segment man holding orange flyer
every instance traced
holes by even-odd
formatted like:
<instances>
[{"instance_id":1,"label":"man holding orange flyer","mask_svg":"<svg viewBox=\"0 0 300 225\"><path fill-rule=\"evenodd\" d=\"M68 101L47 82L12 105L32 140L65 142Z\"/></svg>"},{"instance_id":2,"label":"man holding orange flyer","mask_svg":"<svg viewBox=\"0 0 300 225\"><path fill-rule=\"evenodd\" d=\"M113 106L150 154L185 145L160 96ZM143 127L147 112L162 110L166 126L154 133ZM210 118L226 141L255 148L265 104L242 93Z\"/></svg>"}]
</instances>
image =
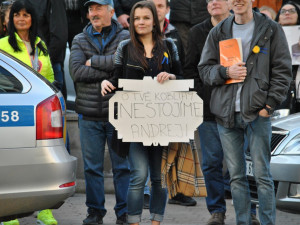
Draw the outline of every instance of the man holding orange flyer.
<instances>
[{"instance_id":1,"label":"man holding orange flyer","mask_svg":"<svg viewBox=\"0 0 300 225\"><path fill-rule=\"evenodd\" d=\"M281 27L263 14L257 13L252 10L252 0L228 0L234 14L221 22L211 30L206 41L198 67L201 80L207 85L213 86L210 104L211 111L215 116L220 137L231 179L231 189L236 216L236 224L251 225L251 219L250 206L251 208L250 193L246 173L246 165L244 149L244 141L248 141L253 164L254 176L257 184L259 205L259 217L262 225L275 225L275 219L276 215L274 186L270 170L270 157L271 125L270 116L275 107L281 103L286 97L292 75L291 66L291 60L285 35ZM222 66L220 62L220 54L219 41L241 37L242 47L242 61L227 67ZM239 83L226 84L227 79L238 79Z\"/></svg>"},{"instance_id":2,"label":"man holding orange flyer","mask_svg":"<svg viewBox=\"0 0 300 225\"><path fill-rule=\"evenodd\" d=\"M199 76L198 70L197 68L206 39L211 29L224 19L230 16L228 1L206 0L207 4L207 9L211 17L191 28L189 32L187 49L186 54L186 60L184 70L184 79L194 79L195 89L203 101L203 122L198 129L201 147L202 161L202 168L205 180L205 184L207 188L207 193L206 202L207 208L211 215L211 218L207 221L206 225L223 225L226 217L226 205L225 196L230 196L229 174L228 170L223 177L223 159L224 155L214 115L211 113L209 105L212 87L203 84ZM230 61L241 61L241 55L240 48L238 47L236 39L228 39L219 43L224 43L228 51L224 52L224 59L230 58ZM251 204L251 211L252 225L260 225L260 224L256 217L256 204ZM232 51L232 47L236 44L237 46L236 51ZM238 53L238 57L233 57Z\"/></svg>"}]
</instances>

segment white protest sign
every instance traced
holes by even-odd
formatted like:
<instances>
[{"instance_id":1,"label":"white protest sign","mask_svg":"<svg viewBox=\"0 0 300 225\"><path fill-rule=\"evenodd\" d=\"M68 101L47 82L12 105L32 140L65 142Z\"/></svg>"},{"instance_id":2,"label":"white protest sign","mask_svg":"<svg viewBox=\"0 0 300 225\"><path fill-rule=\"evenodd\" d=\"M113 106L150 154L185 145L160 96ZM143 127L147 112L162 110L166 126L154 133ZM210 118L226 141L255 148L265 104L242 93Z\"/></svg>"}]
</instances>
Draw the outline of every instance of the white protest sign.
<instances>
[{"instance_id":1,"label":"white protest sign","mask_svg":"<svg viewBox=\"0 0 300 225\"><path fill-rule=\"evenodd\" d=\"M143 142L144 146L156 145L166 146L171 142L189 142L190 139L194 139L194 132L202 122L203 118L203 103L200 97L194 92L188 90L193 87L193 80L170 80L160 84L157 80L150 77L145 77L144 80L139 80L119 79L119 87L123 87L123 91L117 91L115 95L109 100L109 122L115 127L118 132L118 139L122 139L123 142Z\"/></svg>"},{"instance_id":2,"label":"white protest sign","mask_svg":"<svg viewBox=\"0 0 300 225\"><path fill-rule=\"evenodd\" d=\"M296 26L284 26L282 27L285 33L287 40L289 48L290 53L292 58L292 65L300 65L300 26L298 25Z\"/></svg>"}]
</instances>

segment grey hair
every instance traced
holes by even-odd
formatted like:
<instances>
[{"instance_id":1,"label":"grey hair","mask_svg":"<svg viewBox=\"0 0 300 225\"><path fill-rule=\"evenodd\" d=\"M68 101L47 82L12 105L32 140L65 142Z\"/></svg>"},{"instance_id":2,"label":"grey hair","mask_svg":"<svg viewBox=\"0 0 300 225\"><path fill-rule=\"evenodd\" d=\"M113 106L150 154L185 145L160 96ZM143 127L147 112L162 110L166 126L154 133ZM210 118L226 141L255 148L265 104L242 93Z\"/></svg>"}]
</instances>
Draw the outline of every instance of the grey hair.
<instances>
[{"instance_id":1,"label":"grey hair","mask_svg":"<svg viewBox=\"0 0 300 225\"><path fill-rule=\"evenodd\" d=\"M107 5L107 8L110 13L113 9L114 11L114 9L111 5Z\"/></svg>"}]
</instances>

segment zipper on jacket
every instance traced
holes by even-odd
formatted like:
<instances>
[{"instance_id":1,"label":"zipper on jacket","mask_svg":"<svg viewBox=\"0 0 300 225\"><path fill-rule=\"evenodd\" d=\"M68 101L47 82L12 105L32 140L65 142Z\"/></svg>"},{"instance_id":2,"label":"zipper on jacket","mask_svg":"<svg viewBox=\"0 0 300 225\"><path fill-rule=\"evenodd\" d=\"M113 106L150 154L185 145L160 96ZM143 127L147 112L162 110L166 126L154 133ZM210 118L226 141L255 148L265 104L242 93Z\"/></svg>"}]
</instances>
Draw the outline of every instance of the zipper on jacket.
<instances>
[{"instance_id":1,"label":"zipper on jacket","mask_svg":"<svg viewBox=\"0 0 300 225\"><path fill-rule=\"evenodd\" d=\"M145 70L140 66L137 66L129 64L126 64L127 66L136 68L141 69L145 74Z\"/></svg>"}]
</instances>

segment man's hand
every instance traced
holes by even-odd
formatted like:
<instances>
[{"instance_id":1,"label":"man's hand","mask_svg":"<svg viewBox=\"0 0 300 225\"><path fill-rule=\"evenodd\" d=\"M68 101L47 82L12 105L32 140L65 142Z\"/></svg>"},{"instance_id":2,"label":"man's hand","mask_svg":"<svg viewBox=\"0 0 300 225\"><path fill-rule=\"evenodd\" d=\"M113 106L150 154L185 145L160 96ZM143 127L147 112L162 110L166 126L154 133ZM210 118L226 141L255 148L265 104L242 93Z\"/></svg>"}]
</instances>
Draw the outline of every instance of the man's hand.
<instances>
[{"instance_id":1,"label":"man's hand","mask_svg":"<svg viewBox=\"0 0 300 225\"><path fill-rule=\"evenodd\" d=\"M101 92L102 96L104 96L108 93L106 92L111 92L117 88L113 86L112 83L106 80L103 80L101 84Z\"/></svg>"},{"instance_id":2,"label":"man's hand","mask_svg":"<svg viewBox=\"0 0 300 225\"><path fill-rule=\"evenodd\" d=\"M88 59L85 64L87 66L91 66L91 59Z\"/></svg>"},{"instance_id":3,"label":"man's hand","mask_svg":"<svg viewBox=\"0 0 300 225\"><path fill-rule=\"evenodd\" d=\"M177 77L173 74L171 74L166 72L162 72L158 74L157 77L157 81L160 83L162 83L167 80L175 80L176 78Z\"/></svg>"},{"instance_id":4,"label":"man's hand","mask_svg":"<svg viewBox=\"0 0 300 225\"><path fill-rule=\"evenodd\" d=\"M240 62L238 63L233 65L228 68L228 72L229 78L244 81L247 75L247 67L246 69L245 64L244 62Z\"/></svg>"},{"instance_id":5,"label":"man's hand","mask_svg":"<svg viewBox=\"0 0 300 225\"><path fill-rule=\"evenodd\" d=\"M129 15L125 14L121 14L123 15L120 15L117 19L120 24L125 28L128 28L129 26L129 24L127 20L129 17Z\"/></svg>"},{"instance_id":6,"label":"man's hand","mask_svg":"<svg viewBox=\"0 0 300 225\"><path fill-rule=\"evenodd\" d=\"M263 109L259 111L259 116L264 117L268 117L272 116L268 114L267 110L263 108ZM267 108L272 108L268 105L266 105Z\"/></svg>"}]
</instances>

